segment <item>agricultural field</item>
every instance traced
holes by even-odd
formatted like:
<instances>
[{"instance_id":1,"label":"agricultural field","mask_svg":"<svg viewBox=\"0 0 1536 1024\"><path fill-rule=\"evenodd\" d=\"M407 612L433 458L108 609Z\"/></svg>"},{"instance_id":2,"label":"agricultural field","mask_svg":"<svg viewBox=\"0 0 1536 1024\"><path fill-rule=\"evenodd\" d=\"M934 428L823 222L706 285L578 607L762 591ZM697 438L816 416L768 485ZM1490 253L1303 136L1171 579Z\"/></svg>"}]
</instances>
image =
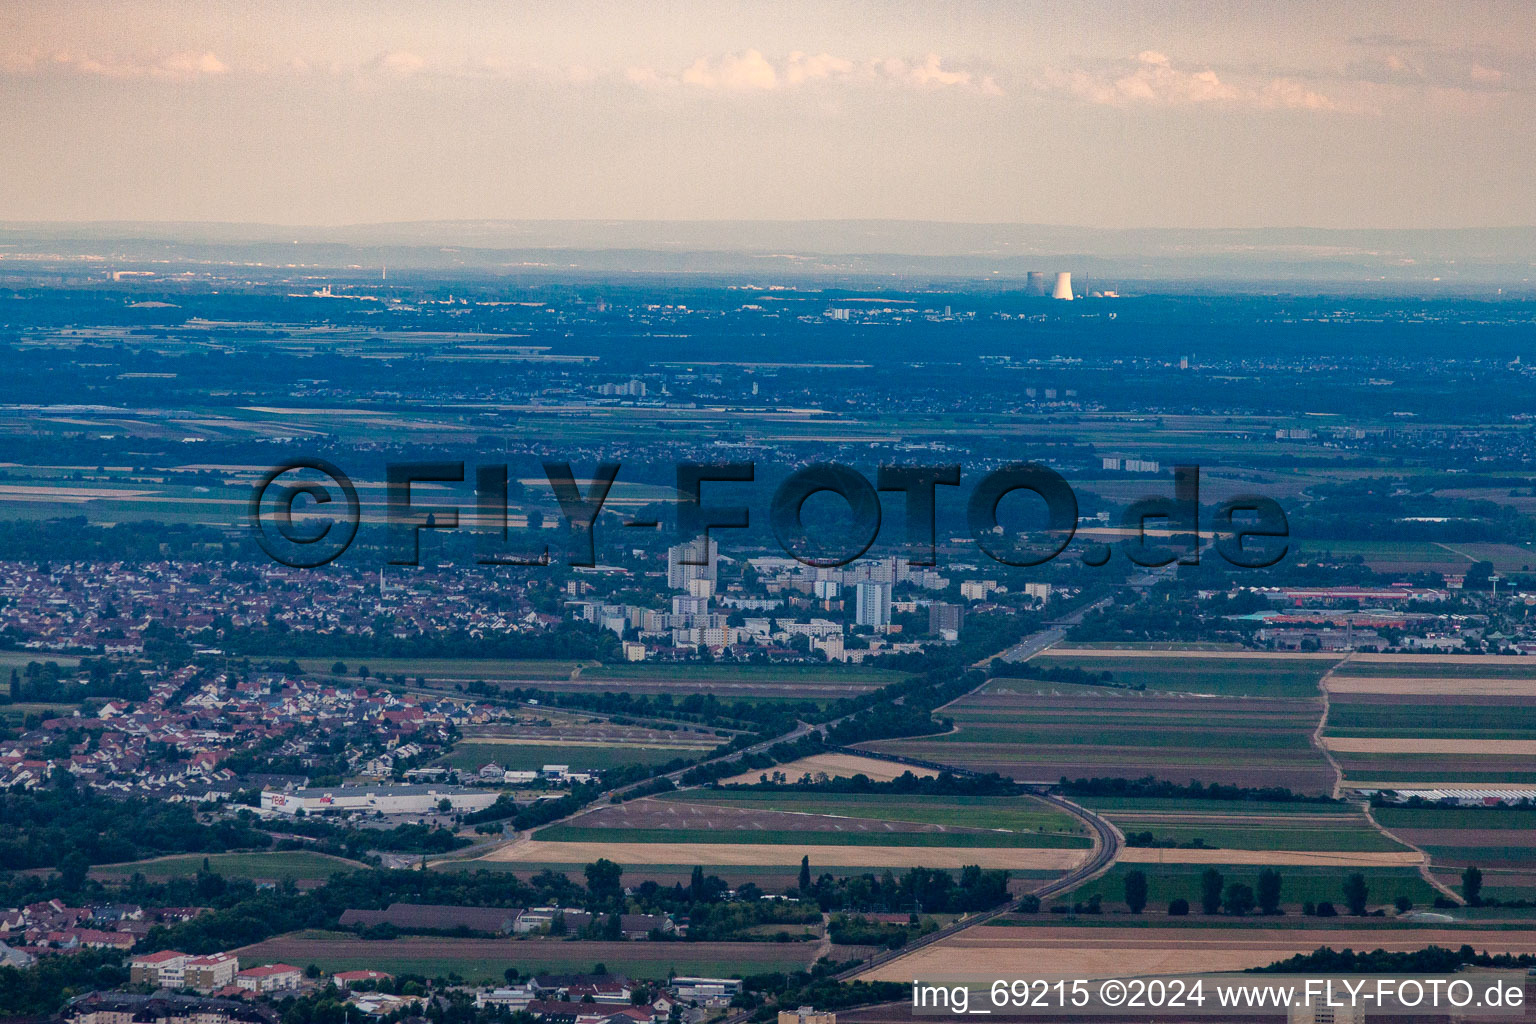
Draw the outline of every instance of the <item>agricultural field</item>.
<instances>
[{"instance_id":1,"label":"agricultural field","mask_svg":"<svg viewBox=\"0 0 1536 1024\"><path fill-rule=\"evenodd\" d=\"M1483 896L1500 899L1536 899L1536 809L1503 807L1475 808L1412 808L1378 807L1373 812L1378 822L1404 840L1424 849L1431 859L1431 870L1442 883L1457 889L1463 868L1476 865L1483 873Z\"/></svg>"},{"instance_id":2,"label":"agricultural field","mask_svg":"<svg viewBox=\"0 0 1536 1024\"><path fill-rule=\"evenodd\" d=\"M1301 563L1326 558L1333 561L1347 561L1357 558L1374 571L1385 573L1407 573L1428 572L1456 574L1465 573L1481 556L1474 557L1465 550L1485 545L1448 545L1430 541L1318 540L1302 541L1294 557ZM1534 561L1527 552L1523 562ZM1500 561L1509 561L1507 554ZM1502 548L1507 545L1493 545Z\"/></svg>"},{"instance_id":3,"label":"agricultural field","mask_svg":"<svg viewBox=\"0 0 1536 1024\"><path fill-rule=\"evenodd\" d=\"M1327 679L1330 707L1323 741L1341 766L1346 784L1368 788L1499 783L1536 784L1536 715L1530 700L1536 693L1536 661L1520 658L1412 659L1362 656L1341 664Z\"/></svg>"},{"instance_id":4,"label":"agricultural field","mask_svg":"<svg viewBox=\"0 0 1536 1024\"><path fill-rule=\"evenodd\" d=\"M1145 799L1096 800L1087 797L1077 801L1108 818L1128 836L1150 834L1155 844L1175 843L1179 846L1241 851L1412 852L1383 834L1353 805ZM1175 856L1180 850L1170 849L1161 851Z\"/></svg>"},{"instance_id":5,"label":"agricultural field","mask_svg":"<svg viewBox=\"0 0 1536 1024\"><path fill-rule=\"evenodd\" d=\"M550 680L567 679L586 663L566 660L461 659L448 658L368 658L365 663L374 677L403 676L412 681L422 677L430 682L466 682L480 680L491 682L513 681L528 686L539 686ZM318 675L328 674L336 662L335 658L297 658L304 672ZM348 665L353 670L363 662Z\"/></svg>"},{"instance_id":6,"label":"agricultural field","mask_svg":"<svg viewBox=\"0 0 1536 1024\"><path fill-rule=\"evenodd\" d=\"M1437 893L1412 866L1400 865L1381 866L1363 865L1342 867L1309 865L1285 865L1256 858L1251 861L1190 864L1118 863L1107 872L1057 899L1063 903L1082 902L1095 895L1102 897L1105 912L1124 912L1124 878L1132 870L1141 870L1148 878L1148 904L1143 916L1165 919L1168 903L1177 897L1190 901L1192 919L1211 921L1200 913L1201 875L1213 866L1223 875L1225 884L1240 883L1255 887L1259 873L1266 867L1274 867L1282 874L1281 907L1298 917L1303 903L1330 901L1345 914L1342 890L1346 876L1359 871L1367 880L1370 907L1391 907L1397 896L1406 896L1420 909L1431 906Z\"/></svg>"},{"instance_id":7,"label":"agricultural field","mask_svg":"<svg viewBox=\"0 0 1536 1024\"><path fill-rule=\"evenodd\" d=\"M708 752L698 747L659 747L622 744L608 745L593 743L564 743L541 741L498 740L459 743L438 762L460 771L476 771L486 763L496 763L506 770L537 770L550 763L568 764L573 771L604 770L631 764L659 765L680 758L697 758Z\"/></svg>"},{"instance_id":8,"label":"agricultural field","mask_svg":"<svg viewBox=\"0 0 1536 1024\"><path fill-rule=\"evenodd\" d=\"M1076 820L1031 797L923 797L887 794L772 793L722 790L702 793L693 791L599 807L565 823L538 830L532 837L497 849L484 859L491 862L551 861L580 864L604 855L647 877L654 866L680 863L732 868L792 866L808 855L817 866L839 871L899 869L916 866L953 869L972 864L1022 871L1064 871L1086 858L1092 844Z\"/></svg>"},{"instance_id":9,"label":"agricultural field","mask_svg":"<svg viewBox=\"0 0 1536 1024\"><path fill-rule=\"evenodd\" d=\"M1028 965L1028 975L1094 978L1237 971L1268 964L1323 947L1415 951L1432 944L1454 949L1465 943L1493 953L1536 954L1536 932L1527 929L1499 930L1451 926L1384 928L1361 927L1354 918L1328 928L1313 919L1314 927L1272 927L1263 919L1251 919L1251 926L1214 928L1166 927L1166 917L1133 927L1068 925L1055 920L1032 927L985 927L970 929L858 976L863 980L911 981L914 977L980 981L1019 976L1020 965Z\"/></svg>"},{"instance_id":10,"label":"agricultural field","mask_svg":"<svg viewBox=\"0 0 1536 1024\"><path fill-rule=\"evenodd\" d=\"M728 704L738 701L759 702L812 701L820 704L863 694L904 678L901 673L850 665L735 665L657 664L584 665L560 677L553 676L536 682L500 680L503 689L520 685L553 691L594 693L615 692L654 696L668 694L679 700L695 695L712 696ZM497 685L498 680L487 676L486 681Z\"/></svg>"},{"instance_id":11,"label":"agricultural field","mask_svg":"<svg viewBox=\"0 0 1536 1024\"><path fill-rule=\"evenodd\" d=\"M750 785L761 782L770 773L781 773L787 781L794 782L808 775L814 780L822 778L850 778L863 775L873 781L891 781L908 773L921 777L934 777L937 773L933 770L878 758L837 753L814 755L779 765L770 770L753 770L722 780L723 785Z\"/></svg>"},{"instance_id":12,"label":"agricultural field","mask_svg":"<svg viewBox=\"0 0 1536 1024\"><path fill-rule=\"evenodd\" d=\"M366 866L346 859L304 850L287 851L176 855L123 863L97 865L90 870L91 877L106 881L123 881L137 873L152 881L194 877L206 865L211 870L226 877L248 879L259 882L282 882L291 880L299 884L321 884L334 873L367 870Z\"/></svg>"},{"instance_id":13,"label":"agricultural field","mask_svg":"<svg viewBox=\"0 0 1536 1024\"><path fill-rule=\"evenodd\" d=\"M530 939L483 939L404 936L391 940L362 940L349 933L306 931L283 935L236 950L243 966L282 962L305 966L313 964L328 972L370 968L396 974L416 974L432 977L456 976L470 983L485 981L501 983L507 968L515 968L521 973L581 973L601 963L610 971L642 979L664 979L673 973L722 977L806 968L815 955L816 943L681 943L554 941Z\"/></svg>"},{"instance_id":14,"label":"agricultural field","mask_svg":"<svg viewBox=\"0 0 1536 1024\"><path fill-rule=\"evenodd\" d=\"M1184 785L1192 780L1248 786L1283 786L1302 793L1328 793L1335 774L1310 739L1323 710L1318 696L1279 699L1244 696L1193 696L1160 689L1141 691L1000 677L944 709L955 725L950 734L866 743L868 749L1005 775L1021 781L1052 783L1063 777L1156 777ZM1165 674L1165 683L1180 678L1194 686L1200 669ZM1320 676L1325 663L1311 662L1305 674Z\"/></svg>"},{"instance_id":15,"label":"agricultural field","mask_svg":"<svg viewBox=\"0 0 1536 1024\"><path fill-rule=\"evenodd\" d=\"M1061 667L1099 673L1108 672L1115 686L1204 695L1285 698L1305 698L1317 695L1319 681L1341 658L1326 654L1275 654L1187 648L1162 649L1149 646L1136 649L1095 647L1053 648L1030 660L1031 666L1043 669Z\"/></svg>"}]
</instances>

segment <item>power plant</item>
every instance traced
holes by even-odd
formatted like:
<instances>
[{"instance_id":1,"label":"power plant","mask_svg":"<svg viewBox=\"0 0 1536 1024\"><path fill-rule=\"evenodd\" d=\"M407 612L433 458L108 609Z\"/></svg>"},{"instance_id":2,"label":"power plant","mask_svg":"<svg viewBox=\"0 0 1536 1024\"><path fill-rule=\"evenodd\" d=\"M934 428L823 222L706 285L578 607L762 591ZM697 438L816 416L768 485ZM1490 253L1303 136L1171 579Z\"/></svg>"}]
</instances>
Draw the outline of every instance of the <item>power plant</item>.
<instances>
[{"instance_id":1,"label":"power plant","mask_svg":"<svg viewBox=\"0 0 1536 1024\"><path fill-rule=\"evenodd\" d=\"M1055 272L1054 289L1048 288L1046 271L1028 271L1026 278L1024 294L1029 297L1045 298L1048 294L1053 299L1070 301L1075 298L1072 288L1071 272Z\"/></svg>"}]
</instances>

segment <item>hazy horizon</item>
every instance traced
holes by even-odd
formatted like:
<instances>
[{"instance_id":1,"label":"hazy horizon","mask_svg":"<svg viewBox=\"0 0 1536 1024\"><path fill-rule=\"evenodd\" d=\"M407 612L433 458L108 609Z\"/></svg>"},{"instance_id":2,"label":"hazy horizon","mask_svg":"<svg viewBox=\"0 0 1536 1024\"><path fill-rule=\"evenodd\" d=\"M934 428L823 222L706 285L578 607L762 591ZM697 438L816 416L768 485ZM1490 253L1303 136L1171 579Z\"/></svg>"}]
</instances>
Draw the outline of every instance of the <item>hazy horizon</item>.
<instances>
[{"instance_id":1,"label":"hazy horizon","mask_svg":"<svg viewBox=\"0 0 1536 1024\"><path fill-rule=\"evenodd\" d=\"M428 221L923 221L960 224L1213 229L1303 224L1332 229L1447 228L1535 224L1536 6L1525 4L1340 3L1272 8L1211 0L1130 7L1097 0L1004 6L978 3L710 4L689 0L654 5L457 2L421 6L390 0L371 5L160 1L106 7L74 0L48 0L0 9L0 111L11 142L0 155L0 220L49 222L195 222L341 226Z\"/></svg>"}]
</instances>

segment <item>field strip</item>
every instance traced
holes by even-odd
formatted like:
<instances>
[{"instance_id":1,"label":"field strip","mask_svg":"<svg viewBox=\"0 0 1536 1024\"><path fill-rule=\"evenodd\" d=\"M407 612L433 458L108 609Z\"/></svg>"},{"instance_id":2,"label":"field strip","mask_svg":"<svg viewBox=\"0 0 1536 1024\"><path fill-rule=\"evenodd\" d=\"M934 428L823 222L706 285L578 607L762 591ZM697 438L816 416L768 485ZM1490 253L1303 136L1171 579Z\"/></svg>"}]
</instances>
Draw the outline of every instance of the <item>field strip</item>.
<instances>
[{"instance_id":1,"label":"field strip","mask_svg":"<svg viewBox=\"0 0 1536 1024\"><path fill-rule=\"evenodd\" d=\"M1463 677L1450 678L1412 677L1333 676L1326 682L1330 692L1336 694L1387 694L1407 696L1451 695L1458 696L1503 696L1536 697L1536 672L1531 679L1510 679Z\"/></svg>"},{"instance_id":2,"label":"field strip","mask_svg":"<svg viewBox=\"0 0 1536 1024\"><path fill-rule=\"evenodd\" d=\"M1328 749L1341 752L1369 753L1531 755L1536 754L1536 739L1457 739L1433 738L1324 737L1324 743Z\"/></svg>"},{"instance_id":3,"label":"field strip","mask_svg":"<svg viewBox=\"0 0 1536 1024\"><path fill-rule=\"evenodd\" d=\"M982 981L1019 976L1020 965L1027 965L1027 974L1093 978L1235 971L1264 965L1321 947L1417 951L1431 944L1453 949L1465 944L1493 953L1536 953L1536 933L1526 930L1422 929L1319 929L1224 928L1219 930L1146 927L1131 928L1045 926L991 927L966 930L859 975L858 980L882 980L909 983L914 978Z\"/></svg>"},{"instance_id":4,"label":"field strip","mask_svg":"<svg viewBox=\"0 0 1536 1024\"><path fill-rule=\"evenodd\" d=\"M1346 866L1351 867L1418 866L1424 862L1424 854L1409 850L1397 851L1246 850L1220 849L1177 849L1128 847L1121 850L1116 858L1117 863L1192 864L1215 864L1281 866Z\"/></svg>"},{"instance_id":5,"label":"field strip","mask_svg":"<svg viewBox=\"0 0 1536 1024\"><path fill-rule=\"evenodd\" d=\"M1290 652L1231 650L1161 650L1096 648L1098 649L1053 647L1049 649L1049 659L1128 659L1308 661L1340 661L1340 655L1320 652Z\"/></svg>"},{"instance_id":6,"label":"field strip","mask_svg":"<svg viewBox=\"0 0 1536 1024\"><path fill-rule=\"evenodd\" d=\"M938 773L933 770L875 758L868 758L845 754L818 754L769 768L750 771L722 780L721 785L749 785L758 783L761 775L782 772L792 781L807 773L814 775L821 772L834 777L851 777L860 773L877 782L891 781L908 772L919 777L934 777Z\"/></svg>"},{"instance_id":7,"label":"field strip","mask_svg":"<svg viewBox=\"0 0 1536 1024\"><path fill-rule=\"evenodd\" d=\"M1318 688L1321 699L1321 714L1309 738L1311 745L1321 753L1331 769L1334 777L1329 795L1336 799L1339 797L1344 775L1342 767L1332 755L1324 740L1324 734L1331 711L1329 696L1328 682L1341 665L1348 661L1351 655L1347 655L1342 661L1335 665L1322 675L1318 681Z\"/></svg>"},{"instance_id":8,"label":"field strip","mask_svg":"<svg viewBox=\"0 0 1536 1024\"><path fill-rule=\"evenodd\" d=\"M893 868L924 867L939 869L956 869L975 864L985 868L1067 871L1086 860L1092 852L1084 849L996 847L977 848L836 846L780 844L708 844L553 842L527 839L497 849L478 860L500 862L594 862L602 857L626 865L691 863L706 866L792 866L808 855L815 867L865 866L874 858Z\"/></svg>"},{"instance_id":9,"label":"field strip","mask_svg":"<svg viewBox=\"0 0 1536 1024\"><path fill-rule=\"evenodd\" d=\"M1374 780L1351 777L1349 784L1352 789L1409 790L1417 791L1422 790L1491 789L1528 792L1531 798L1536 798L1536 784L1511 782L1470 782L1463 780L1405 782L1392 779Z\"/></svg>"},{"instance_id":10,"label":"field strip","mask_svg":"<svg viewBox=\"0 0 1536 1024\"><path fill-rule=\"evenodd\" d=\"M1481 666L1497 667L1514 666L1532 667L1536 674L1536 666L1530 656L1518 655L1464 655L1442 654L1391 654L1367 652L1354 654L1351 661L1362 663L1387 664L1448 664L1475 668Z\"/></svg>"},{"instance_id":11,"label":"field strip","mask_svg":"<svg viewBox=\"0 0 1536 1024\"><path fill-rule=\"evenodd\" d=\"M662 742L643 740L612 738L573 737L569 739L547 738L526 738L491 736L472 736L460 739L459 744L465 746L497 745L524 746L599 747L629 747L647 749L689 751L712 750L723 742L686 744L673 741Z\"/></svg>"}]
</instances>

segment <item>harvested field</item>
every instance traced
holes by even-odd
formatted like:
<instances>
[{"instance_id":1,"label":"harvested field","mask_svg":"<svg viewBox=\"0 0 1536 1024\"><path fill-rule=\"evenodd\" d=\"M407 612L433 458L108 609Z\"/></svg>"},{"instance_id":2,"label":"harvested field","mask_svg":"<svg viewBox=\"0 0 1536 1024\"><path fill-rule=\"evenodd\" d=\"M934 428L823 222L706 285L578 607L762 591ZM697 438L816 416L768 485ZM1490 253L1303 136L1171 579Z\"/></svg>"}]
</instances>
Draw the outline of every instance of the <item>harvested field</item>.
<instances>
[{"instance_id":1,"label":"harvested field","mask_svg":"<svg viewBox=\"0 0 1536 1024\"><path fill-rule=\"evenodd\" d=\"M1353 867L1416 866L1422 862L1422 856L1413 850L1390 851L1334 851L1270 850L1125 848L1116 857L1116 863L1155 864L1224 864L1278 866L1330 866Z\"/></svg>"},{"instance_id":2,"label":"harvested field","mask_svg":"<svg viewBox=\"0 0 1536 1024\"><path fill-rule=\"evenodd\" d=\"M1325 736L1324 742L1328 749L1337 752L1440 754L1536 755L1536 740L1516 739L1448 739L1423 737L1407 738L1355 737Z\"/></svg>"},{"instance_id":3,"label":"harvested field","mask_svg":"<svg viewBox=\"0 0 1536 1024\"><path fill-rule=\"evenodd\" d=\"M1536 678L1509 678L1454 676L1347 676L1336 674L1327 678L1326 687L1331 694L1355 694L1378 693L1411 696L1433 695L1531 697L1536 695Z\"/></svg>"},{"instance_id":4,"label":"harvested field","mask_svg":"<svg viewBox=\"0 0 1536 1024\"><path fill-rule=\"evenodd\" d=\"M942 869L955 869L974 864L987 868L1065 871L1084 860L1087 850L1004 847L992 848L919 847L838 845L722 843L688 843L685 854L677 845L662 843L549 842L531 839L500 847L479 860L494 862L546 861L590 863L604 857L624 865L671 864L682 858L703 866L758 865L797 865L802 857L810 854L820 867L867 866L873 859L893 869L921 866Z\"/></svg>"},{"instance_id":5,"label":"harvested field","mask_svg":"<svg viewBox=\"0 0 1536 1024\"><path fill-rule=\"evenodd\" d=\"M909 772L918 777L934 777L937 773L932 770L879 759L846 754L818 754L777 766L772 770L752 771L722 780L722 785L750 785L760 781L760 777L769 771L783 772L789 780L796 780L806 774L814 776L824 774L830 777L851 777L862 774L874 781L891 781Z\"/></svg>"},{"instance_id":6,"label":"harvested field","mask_svg":"<svg viewBox=\"0 0 1536 1024\"><path fill-rule=\"evenodd\" d=\"M1322 947L1414 951L1432 944L1454 949L1465 943L1495 953L1536 954L1536 932L1438 928L1376 929L1158 928L1041 926L1024 928L986 927L967 930L861 975L860 979L910 982L913 978L986 981L1017 976L1022 963L1031 975L1060 974L1081 977L1121 977L1185 972L1236 971L1267 964Z\"/></svg>"}]
</instances>

